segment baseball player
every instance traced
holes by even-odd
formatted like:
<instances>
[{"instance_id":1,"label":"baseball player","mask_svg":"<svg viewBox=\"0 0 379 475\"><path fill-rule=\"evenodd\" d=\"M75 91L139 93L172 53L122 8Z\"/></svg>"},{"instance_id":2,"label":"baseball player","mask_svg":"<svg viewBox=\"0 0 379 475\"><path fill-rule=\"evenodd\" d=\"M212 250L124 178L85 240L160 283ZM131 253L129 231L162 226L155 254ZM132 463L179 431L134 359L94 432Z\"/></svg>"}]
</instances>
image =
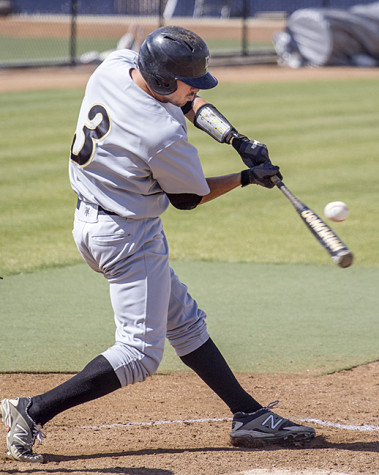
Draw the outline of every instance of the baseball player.
<instances>
[{"instance_id":1,"label":"baseball player","mask_svg":"<svg viewBox=\"0 0 379 475\"><path fill-rule=\"evenodd\" d=\"M8 428L7 443L10 456L19 461L42 462L44 456L33 452L34 441L41 438L41 428L58 413L145 379L156 372L162 357L166 336L178 355L225 403L234 415L230 437L232 445L253 446L263 443L299 442L311 440L315 434L314 429L296 424L272 412L275 403L264 407L243 389L207 332L205 314L169 265L168 248L160 217L170 203L178 209L189 210L216 198L240 186L255 184L268 188L273 188L271 177L280 174L278 167L272 164L265 145L241 135L217 109L197 95L200 90L214 88L218 81L207 69L209 51L203 40L191 31L178 27L168 26L157 29L146 38L139 52L120 50L112 53L96 70L88 81L71 149L69 171L71 185L78 198L74 222L73 236L83 258L93 270L102 274L108 281L116 326L115 343L69 380L41 395L2 400L1 407L3 421ZM219 142L233 145L247 167L241 172L205 179L196 148L188 142L186 118Z\"/></svg>"}]
</instances>

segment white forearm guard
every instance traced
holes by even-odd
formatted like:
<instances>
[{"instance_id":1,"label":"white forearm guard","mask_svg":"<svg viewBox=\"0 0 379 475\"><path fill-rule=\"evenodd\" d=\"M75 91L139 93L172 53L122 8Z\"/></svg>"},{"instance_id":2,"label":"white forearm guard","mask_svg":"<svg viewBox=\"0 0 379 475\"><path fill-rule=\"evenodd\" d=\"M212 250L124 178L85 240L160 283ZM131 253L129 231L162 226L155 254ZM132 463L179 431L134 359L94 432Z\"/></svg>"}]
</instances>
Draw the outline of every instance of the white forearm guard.
<instances>
[{"instance_id":1,"label":"white forearm guard","mask_svg":"<svg viewBox=\"0 0 379 475\"><path fill-rule=\"evenodd\" d=\"M229 143L230 140L233 134L237 132L227 119L211 104L208 103L203 105L197 110L194 121L194 125L207 133L216 140L221 143Z\"/></svg>"}]
</instances>

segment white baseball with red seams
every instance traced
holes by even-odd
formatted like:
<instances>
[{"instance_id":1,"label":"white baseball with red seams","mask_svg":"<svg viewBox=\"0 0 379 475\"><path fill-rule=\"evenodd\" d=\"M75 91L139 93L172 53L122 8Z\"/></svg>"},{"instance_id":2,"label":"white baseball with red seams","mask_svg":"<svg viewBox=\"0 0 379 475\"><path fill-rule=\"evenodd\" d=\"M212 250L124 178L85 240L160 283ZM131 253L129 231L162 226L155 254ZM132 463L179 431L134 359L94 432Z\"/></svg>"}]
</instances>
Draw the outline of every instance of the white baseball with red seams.
<instances>
[{"instance_id":1,"label":"white baseball with red seams","mask_svg":"<svg viewBox=\"0 0 379 475\"><path fill-rule=\"evenodd\" d=\"M340 201L335 201L327 204L324 209L324 215L329 219L335 222L340 222L344 221L347 217L349 213L349 210L347 206L344 202Z\"/></svg>"}]
</instances>

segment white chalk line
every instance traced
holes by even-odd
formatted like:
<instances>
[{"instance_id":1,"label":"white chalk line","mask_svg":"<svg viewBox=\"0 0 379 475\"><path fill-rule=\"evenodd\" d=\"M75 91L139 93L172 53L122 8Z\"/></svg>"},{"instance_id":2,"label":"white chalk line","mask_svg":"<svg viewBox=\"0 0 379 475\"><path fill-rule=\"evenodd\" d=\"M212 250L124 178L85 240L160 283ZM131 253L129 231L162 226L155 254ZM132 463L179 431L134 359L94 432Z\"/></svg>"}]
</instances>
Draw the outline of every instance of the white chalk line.
<instances>
[{"instance_id":1,"label":"white chalk line","mask_svg":"<svg viewBox=\"0 0 379 475\"><path fill-rule=\"evenodd\" d=\"M215 422L219 422L232 421L232 418L203 418L199 419L171 420L140 422L118 423L96 426L80 426L81 429L97 430L104 429L108 429L120 427L149 426L153 426L167 424L181 424L192 423ZM364 425L343 424L337 423L329 421L325 421L318 419L306 418L302 419L298 418L293 418L294 421L311 423L343 430L360 431L366 431L370 432L379 431L379 426L362 424Z\"/></svg>"},{"instance_id":2,"label":"white chalk line","mask_svg":"<svg viewBox=\"0 0 379 475\"><path fill-rule=\"evenodd\" d=\"M365 425L367 424L359 425L345 424L335 423L328 421L323 421L318 419L306 418L304 419L295 419L293 420L304 422L316 424L345 430L368 431L379 431L379 426L371 425Z\"/></svg>"}]
</instances>

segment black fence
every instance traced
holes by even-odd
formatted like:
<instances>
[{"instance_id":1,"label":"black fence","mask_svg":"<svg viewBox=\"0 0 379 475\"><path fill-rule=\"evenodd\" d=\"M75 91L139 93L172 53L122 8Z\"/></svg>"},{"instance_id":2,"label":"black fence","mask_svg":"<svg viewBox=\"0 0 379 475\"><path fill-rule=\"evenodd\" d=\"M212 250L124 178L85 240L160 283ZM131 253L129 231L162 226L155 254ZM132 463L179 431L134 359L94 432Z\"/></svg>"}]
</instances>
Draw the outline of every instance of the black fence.
<instances>
[{"instance_id":1,"label":"black fence","mask_svg":"<svg viewBox=\"0 0 379 475\"><path fill-rule=\"evenodd\" d=\"M139 46L148 33L156 28L165 24L175 24L190 28L204 38L210 48L212 62L220 64L247 61L260 63L277 61L273 43L273 35L285 28L287 15L301 8L348 8L358 2L351 0L322 0L318 1L294 0L285 1L275 0L69 0L1 0L0 5L0 68L57 65L75 65L87 63L97 63L103 60L111 50L125 47L138 50ZM371 3L360 0L360 4Z\"/></svg>"}]
</instances>

